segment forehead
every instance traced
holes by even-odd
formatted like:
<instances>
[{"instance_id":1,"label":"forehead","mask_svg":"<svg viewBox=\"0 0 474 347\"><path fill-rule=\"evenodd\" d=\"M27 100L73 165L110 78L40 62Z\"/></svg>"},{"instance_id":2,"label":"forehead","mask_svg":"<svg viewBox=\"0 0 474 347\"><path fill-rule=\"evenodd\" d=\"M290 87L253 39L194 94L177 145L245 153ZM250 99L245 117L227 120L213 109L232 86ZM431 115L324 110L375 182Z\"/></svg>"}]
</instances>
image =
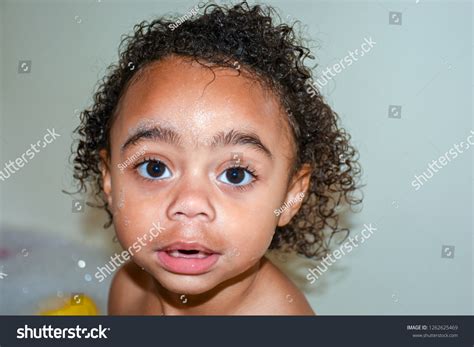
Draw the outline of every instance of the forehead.
<instances>
[{"instance_id":1,"label":"forehead","mask_svg":"<svg viewBox=\"0 0 474 347\"><path fill-rule=\"evenodd\" d=\"M176 129L185 138L197 143L210 138L218 132L238 128L255 132L271 146L275 140L281 144L283 137L289 141L289 130L278 97L246 71L242 70L239 76L237 69L217 68L210 69L196 62L173 56L147 66L132 82L120 100L112 132L112 145L116 137L122 138L138 127L155 122Z\"/></svg>"}]
</instances>

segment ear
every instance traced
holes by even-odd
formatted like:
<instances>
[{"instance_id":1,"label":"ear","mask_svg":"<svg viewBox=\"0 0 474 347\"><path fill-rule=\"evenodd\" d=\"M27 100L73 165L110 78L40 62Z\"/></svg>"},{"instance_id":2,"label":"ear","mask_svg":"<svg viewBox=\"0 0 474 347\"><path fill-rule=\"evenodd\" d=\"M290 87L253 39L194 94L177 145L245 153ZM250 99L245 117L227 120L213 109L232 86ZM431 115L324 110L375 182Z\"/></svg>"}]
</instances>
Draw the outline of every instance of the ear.
<instances>
[{"instance_id":1,"label":"ear","mask_svg":"<svg viewBox=\"0 0 474 347\"><path fill-rule=\"evenodd\" d=\"M281 214L278 221L278 226L282 227L290 222L293 217L297 213L301 206L303 202L304 197L309 188L311 175L312 170L310 164L304 164L299 171L295 174L291 180L287 194L284 201L288 207Z\"/></svg>"},{"instance_id":2,"label":"ear","mask_svg":"<svg viewBox=\"0 0 474 347\"><path fill-rule=\"evenodd\" d=\"M103 190L107 200L109 207L111 207L113 202L112 197L112 193L111 176L109 164L110 161L108 153L105 149L102 149L99 153L101 159L100 168L102 175L103 186Z\"/></svg>"}]
</instances>

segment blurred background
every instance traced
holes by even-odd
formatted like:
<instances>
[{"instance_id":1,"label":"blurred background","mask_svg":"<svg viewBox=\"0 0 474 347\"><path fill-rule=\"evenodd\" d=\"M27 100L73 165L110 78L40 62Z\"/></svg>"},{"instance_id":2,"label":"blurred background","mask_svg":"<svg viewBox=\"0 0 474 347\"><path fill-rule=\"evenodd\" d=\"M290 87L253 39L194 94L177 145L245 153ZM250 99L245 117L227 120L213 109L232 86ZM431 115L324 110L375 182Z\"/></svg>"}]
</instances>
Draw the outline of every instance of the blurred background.
<instances>
[{"instance_id":1,"label":"blurred background","mask_svg":"<svg viewBox=\"0 0 474 347\"><path fill-rule=\"evenodd\" d=\"M363 168L364 202L359 214L343 213L353 235L360 234L366 223L377 229L365 242L333 264L312 285L306 278L309 268L316 268L317 262L280 254L269 255L304 292L315 311L322 315L473 315L473 148L463 151L416 190L411 182L427 170L429 164L468 137L473 129L473 26L473 5L471 1L286 1L263 2L278 8L282 22L300 20L299 29L308 39L316 59L316 77L348 55L369 39L375 43L368 52L321 84L323 95L338 114L359 151ZM105 314L110 278L100 283L93 277L97 266L103 266L120 247L115 241L113 228L103 229L106 213L87 206L88 196L67 196L62 190L74 191L69 157L73 130L78 124L78 114L91 103L93 93L107 66L116 60L121 34L130 33L134 24L166 14L182 16L201 3L194 1L142 1L94 0L70 1L0 0L0 170L23 154L53 129L59 136L44 147L18 171L0 182L0 314L36 314L79 295L90 298L96 303L99 314Z\"/></svg>"}]
</instances>

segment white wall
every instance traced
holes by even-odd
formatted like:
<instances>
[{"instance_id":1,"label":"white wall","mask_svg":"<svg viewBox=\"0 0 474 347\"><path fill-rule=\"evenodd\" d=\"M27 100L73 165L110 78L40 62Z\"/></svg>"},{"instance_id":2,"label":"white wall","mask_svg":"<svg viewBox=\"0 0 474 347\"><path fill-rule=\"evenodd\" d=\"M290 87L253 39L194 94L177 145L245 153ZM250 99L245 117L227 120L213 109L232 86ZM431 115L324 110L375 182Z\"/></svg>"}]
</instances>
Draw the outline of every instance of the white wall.
<instances>
[{"instance_id":1,"label":"white wall","mask_svg":"<svg viewBox=\"0 0 474 347\"><path fill-rule=\"evenodd\" d=\"M365 200L362 212L349 218L355 234L361 231L364 223L373 223L379 229L366 243L339 261L314 285L304 288L318 314L472 314L473 272L472 266L473 232L472 210L473 150L468 151L452 161L416 192L411 185L414 175L420 175L429 163L466 138L473 128L472 91L472 2L413 1L398 2L356 2L270 1L281 10L282 18L296 18L307 24L306 32L322 46L316 53L321 69L330 66L360 45L366 37L372 37L376 44L370 52L335 77L323 90L333 108L337 111L359 149L364 170ZM101 231L105 215L87 208L85 215L71 213L71 197L61 193L61 189L71 189L71 170L67 164L72 130L77 124L73 111L89 105L94 86L107 64L115 61L120 35L129 32L135 23L168 12L185 13L198 2L89 0L85 1L9 1L0 2L0 34L1 119L1 163L15 158L43 136L47 128L55 128L62 136L39 153L32 161L5 182L0 182L1 225L51 232L89 244L110 241L111 231ZM308 267L315 263L291 263L292 271L304 279ZM388 25L388 11L402 11L402 25ZM18 60L32 60L31 74L17 74ZM388 119L388 105L402 105L402 119ZM455 245L454 259L441 258L441 245Z\"/></svg>"},{"instance_id":2,"label":"white wall","mask_svg":"<svg viewBox=\"0 0 474 347\"><path fill-rule=\"evenodd\" d=\"M4 20L5 4L0 0L0 163L4 163L4 158L3 154L5 146L4 137L4 127L3 120L4 96L4 84L3 71L4 65L3 60L4 60L3 56L4 42ZM0 220L3 220L3 198L0 198ZM3 197L3 186L4 185L0 184L0 197Z\"/></svg>"}]
</instances>

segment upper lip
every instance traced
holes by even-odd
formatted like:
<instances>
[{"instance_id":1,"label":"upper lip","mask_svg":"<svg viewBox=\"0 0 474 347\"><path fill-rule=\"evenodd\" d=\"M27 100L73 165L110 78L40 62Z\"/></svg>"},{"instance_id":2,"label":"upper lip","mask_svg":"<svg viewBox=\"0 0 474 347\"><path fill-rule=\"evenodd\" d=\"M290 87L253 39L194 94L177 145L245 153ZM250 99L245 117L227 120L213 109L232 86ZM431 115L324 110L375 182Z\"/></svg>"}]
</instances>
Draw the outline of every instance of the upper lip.
<instances>
[{"instance_id":1,"label":"upper lip","mask_svg":"<svg viewBox=\"0 0 474 347\"><path fill-rule=\"evenodd\" d=\"M170 244L159 249L161 251L185 250L194 250L201 251L205 253L217 253L217 252L200 244L201 243L193 242L175 242Z\"/></svg>"}]
</instances>

